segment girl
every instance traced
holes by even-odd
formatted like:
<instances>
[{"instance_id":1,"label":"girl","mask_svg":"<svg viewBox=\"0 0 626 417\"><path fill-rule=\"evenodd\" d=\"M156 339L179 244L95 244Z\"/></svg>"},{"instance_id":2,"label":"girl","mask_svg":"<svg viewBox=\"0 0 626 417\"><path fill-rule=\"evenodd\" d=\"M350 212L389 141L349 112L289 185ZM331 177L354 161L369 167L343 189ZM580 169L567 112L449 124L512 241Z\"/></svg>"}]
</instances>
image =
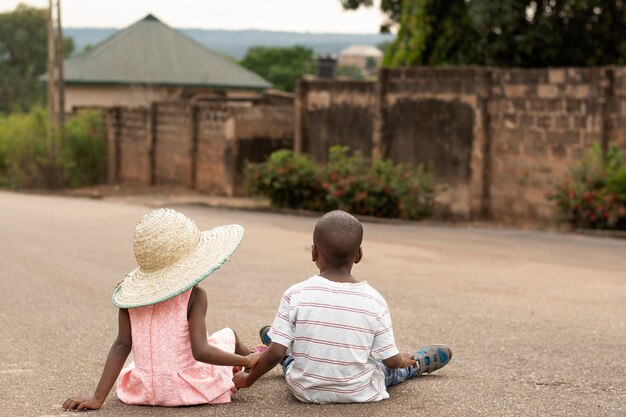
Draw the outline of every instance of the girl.
<instances>
[{"instance_id":1,"label":"girl","mask_svg":"<svg viewBox=\"0 0 626 417\"><path fill-rule=\"evenodd\" d=\"M259 354L252 354L231 329L225 328L207 338L205 319L207 307L207 293L196 285L219 268L237 248L243 236L243 228L238 225L226 225L201 233L191 219L171 209L159 209L146 214L136 226L133 239L133 250L139 267L127 275L114 291L112 301L119 309L119 331L108 355L100 380L92 397L71 397L63 403L63 410L84 410L100 408L118 377L117 397L126 404L173 406L230 402L234 390L232 366L253 368ZM134 361L126 368L121 370L132 349Z\"/></svg>"}]
</instances>

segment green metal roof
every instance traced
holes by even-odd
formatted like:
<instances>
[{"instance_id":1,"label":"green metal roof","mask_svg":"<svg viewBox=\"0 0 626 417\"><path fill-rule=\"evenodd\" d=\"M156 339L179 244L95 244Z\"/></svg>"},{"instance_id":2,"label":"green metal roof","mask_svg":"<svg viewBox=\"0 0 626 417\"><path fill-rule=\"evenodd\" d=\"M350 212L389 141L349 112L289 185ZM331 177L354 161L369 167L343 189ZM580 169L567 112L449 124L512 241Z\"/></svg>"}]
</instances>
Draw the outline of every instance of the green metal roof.
<instances>
[{"instance_id":1,"label":"green metal roof","mask_svg":"<svg viewBox=\"0 0 626 417\"><path fill-rule=\"evenodd\" d=\"M229 60L219 53L210 50L187 36L163 23L153 16L149 15L125 29L121 30L91 49L83 55L71 58L64 62L65 83L96 84L131 84L206 87L263 89L272 87L270 83L252 72Z\"/></svg>"}]
</instances>

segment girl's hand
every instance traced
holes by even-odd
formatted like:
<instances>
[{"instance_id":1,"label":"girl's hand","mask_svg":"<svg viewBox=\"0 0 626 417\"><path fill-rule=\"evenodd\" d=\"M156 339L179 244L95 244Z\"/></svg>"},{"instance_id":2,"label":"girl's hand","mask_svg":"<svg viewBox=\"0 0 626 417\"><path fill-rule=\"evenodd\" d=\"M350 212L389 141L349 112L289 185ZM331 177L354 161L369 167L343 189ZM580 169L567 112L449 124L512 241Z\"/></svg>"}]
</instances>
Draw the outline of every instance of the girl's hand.
<instances>
[{"instance_id":1,"label":"girl's hand","mask_svg":"<svg viewBox=\"0 0 626 417\"><path fill-rule=\"evenodd\" d=\"M72 397L65 401L63 405L63 411L69 411L73 410L77 411L96 410L100 408L103 402L94 397L87 398L83 397Z\"/></svg>"},{"instance_id":2,"label":"girl's hand","mask_svg":"<svg viewBox=\"0 0 626 417\"><path fill-rule=\"evenodd\" d=\"M251 353L245 357L249 360L248 366L247 364L246 368L250 369L253 368L256 364L258 360L261 355L261 352L253 352L255 353Z\"/></svg>"}]
</instances>

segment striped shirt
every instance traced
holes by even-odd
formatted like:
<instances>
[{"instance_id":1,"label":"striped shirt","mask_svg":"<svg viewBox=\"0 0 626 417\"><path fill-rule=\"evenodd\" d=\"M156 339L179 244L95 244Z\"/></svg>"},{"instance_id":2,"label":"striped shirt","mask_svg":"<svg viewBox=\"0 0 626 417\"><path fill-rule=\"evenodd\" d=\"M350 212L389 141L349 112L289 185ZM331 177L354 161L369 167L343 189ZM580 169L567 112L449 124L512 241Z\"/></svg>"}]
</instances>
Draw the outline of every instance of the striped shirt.
<instances>
[{"instance_id":1,"label":"striped shirt","mask_svg":"<svg viewBox=\"0 0 626 417\"><path fill-rule=\"evenodd\" d=\"M366 282L352 283L337 283L317 275L289 288L283 295L269 335L273 341L288 348L294 360L285 377L289 387L297 399L304 402L325 403L365 402L382 400L389 397L385 387L384 375L372 357L375 353L383 360L398 354L393 334L389 309L383 297Z\"/></svg>"}]
</instances>

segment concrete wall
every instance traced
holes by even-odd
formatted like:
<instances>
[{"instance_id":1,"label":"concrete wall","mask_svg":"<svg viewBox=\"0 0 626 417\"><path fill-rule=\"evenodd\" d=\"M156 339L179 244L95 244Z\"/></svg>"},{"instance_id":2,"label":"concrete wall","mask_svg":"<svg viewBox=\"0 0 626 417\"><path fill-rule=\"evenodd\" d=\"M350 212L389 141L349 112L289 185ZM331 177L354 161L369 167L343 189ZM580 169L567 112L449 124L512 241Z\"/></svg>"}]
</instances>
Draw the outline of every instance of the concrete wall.
<instances>
[{"instance_id":1,"label":"concrete wall","mask_svg":"<svg viewBox=\"0 0 626 417\"><path fill-rule=\"evenodd\" d=\"M168 100L180 96L181 90L174 88L167 88L136 86L103 86L83 85L67 84L65 87L65 104L66 112L71 113L74 108L87 107L110 107L121 106L130 107L149 106L151 102Z\"/></svg>"},{"instance_id":2,"label":"concrete wall","mask_svg":"<svg viewBox=\"0 0 626 417\"><path fill-rule=\"evenodd\" d=\"M333 145L344 145L368 155L372 153L372 144L371 139L373 126L374 84L369 82L359 82L351 81L341 82L318 80L300 82L297 94L296 113L302 115L297 121L295 145L297 150L310 154L318 162L326 162L328 148Z\"/></svg>"},{"instance_id":3,"label":"concrete wall","mask_svg":"<svg viewBox=\"0 0 626 417\"><path fill-rule=\"evenodd\" d=\"M605 148L611 141L626 149L626 69L618 67L546 69L503 69L468 67L418 68L380 71L378 82L356 86L351 83L336 81L301 81L296 94L296 118L295 149L310 153L317 161L324 162L328 146L342 144L399 162L424 164L435 174L442 189L438 198L441 211L463 218L487 217L504 222L553 222L554 208L544 197L566 174L569 166L578 162L593 143L600 142ZM349 125L336 129L342 119Z\"/></svg>"},{"instance_id":4,"label":"concrete wall","mask_svg":"<svg viewBox=\"0 0 626 417\"><path fill-rule=\"evenodd\" d=\"M107 113L109 172L109 182L142 185L164 185L185 187L219 195L234 195L243 193L243 168L246 160L255 161L263 160L274 150L293 147L293 107L284 105L228 103L194 103L183 101L154 103L148 108L132 108L118 107L109 109Z\"/></svg>"}]
</instances>

